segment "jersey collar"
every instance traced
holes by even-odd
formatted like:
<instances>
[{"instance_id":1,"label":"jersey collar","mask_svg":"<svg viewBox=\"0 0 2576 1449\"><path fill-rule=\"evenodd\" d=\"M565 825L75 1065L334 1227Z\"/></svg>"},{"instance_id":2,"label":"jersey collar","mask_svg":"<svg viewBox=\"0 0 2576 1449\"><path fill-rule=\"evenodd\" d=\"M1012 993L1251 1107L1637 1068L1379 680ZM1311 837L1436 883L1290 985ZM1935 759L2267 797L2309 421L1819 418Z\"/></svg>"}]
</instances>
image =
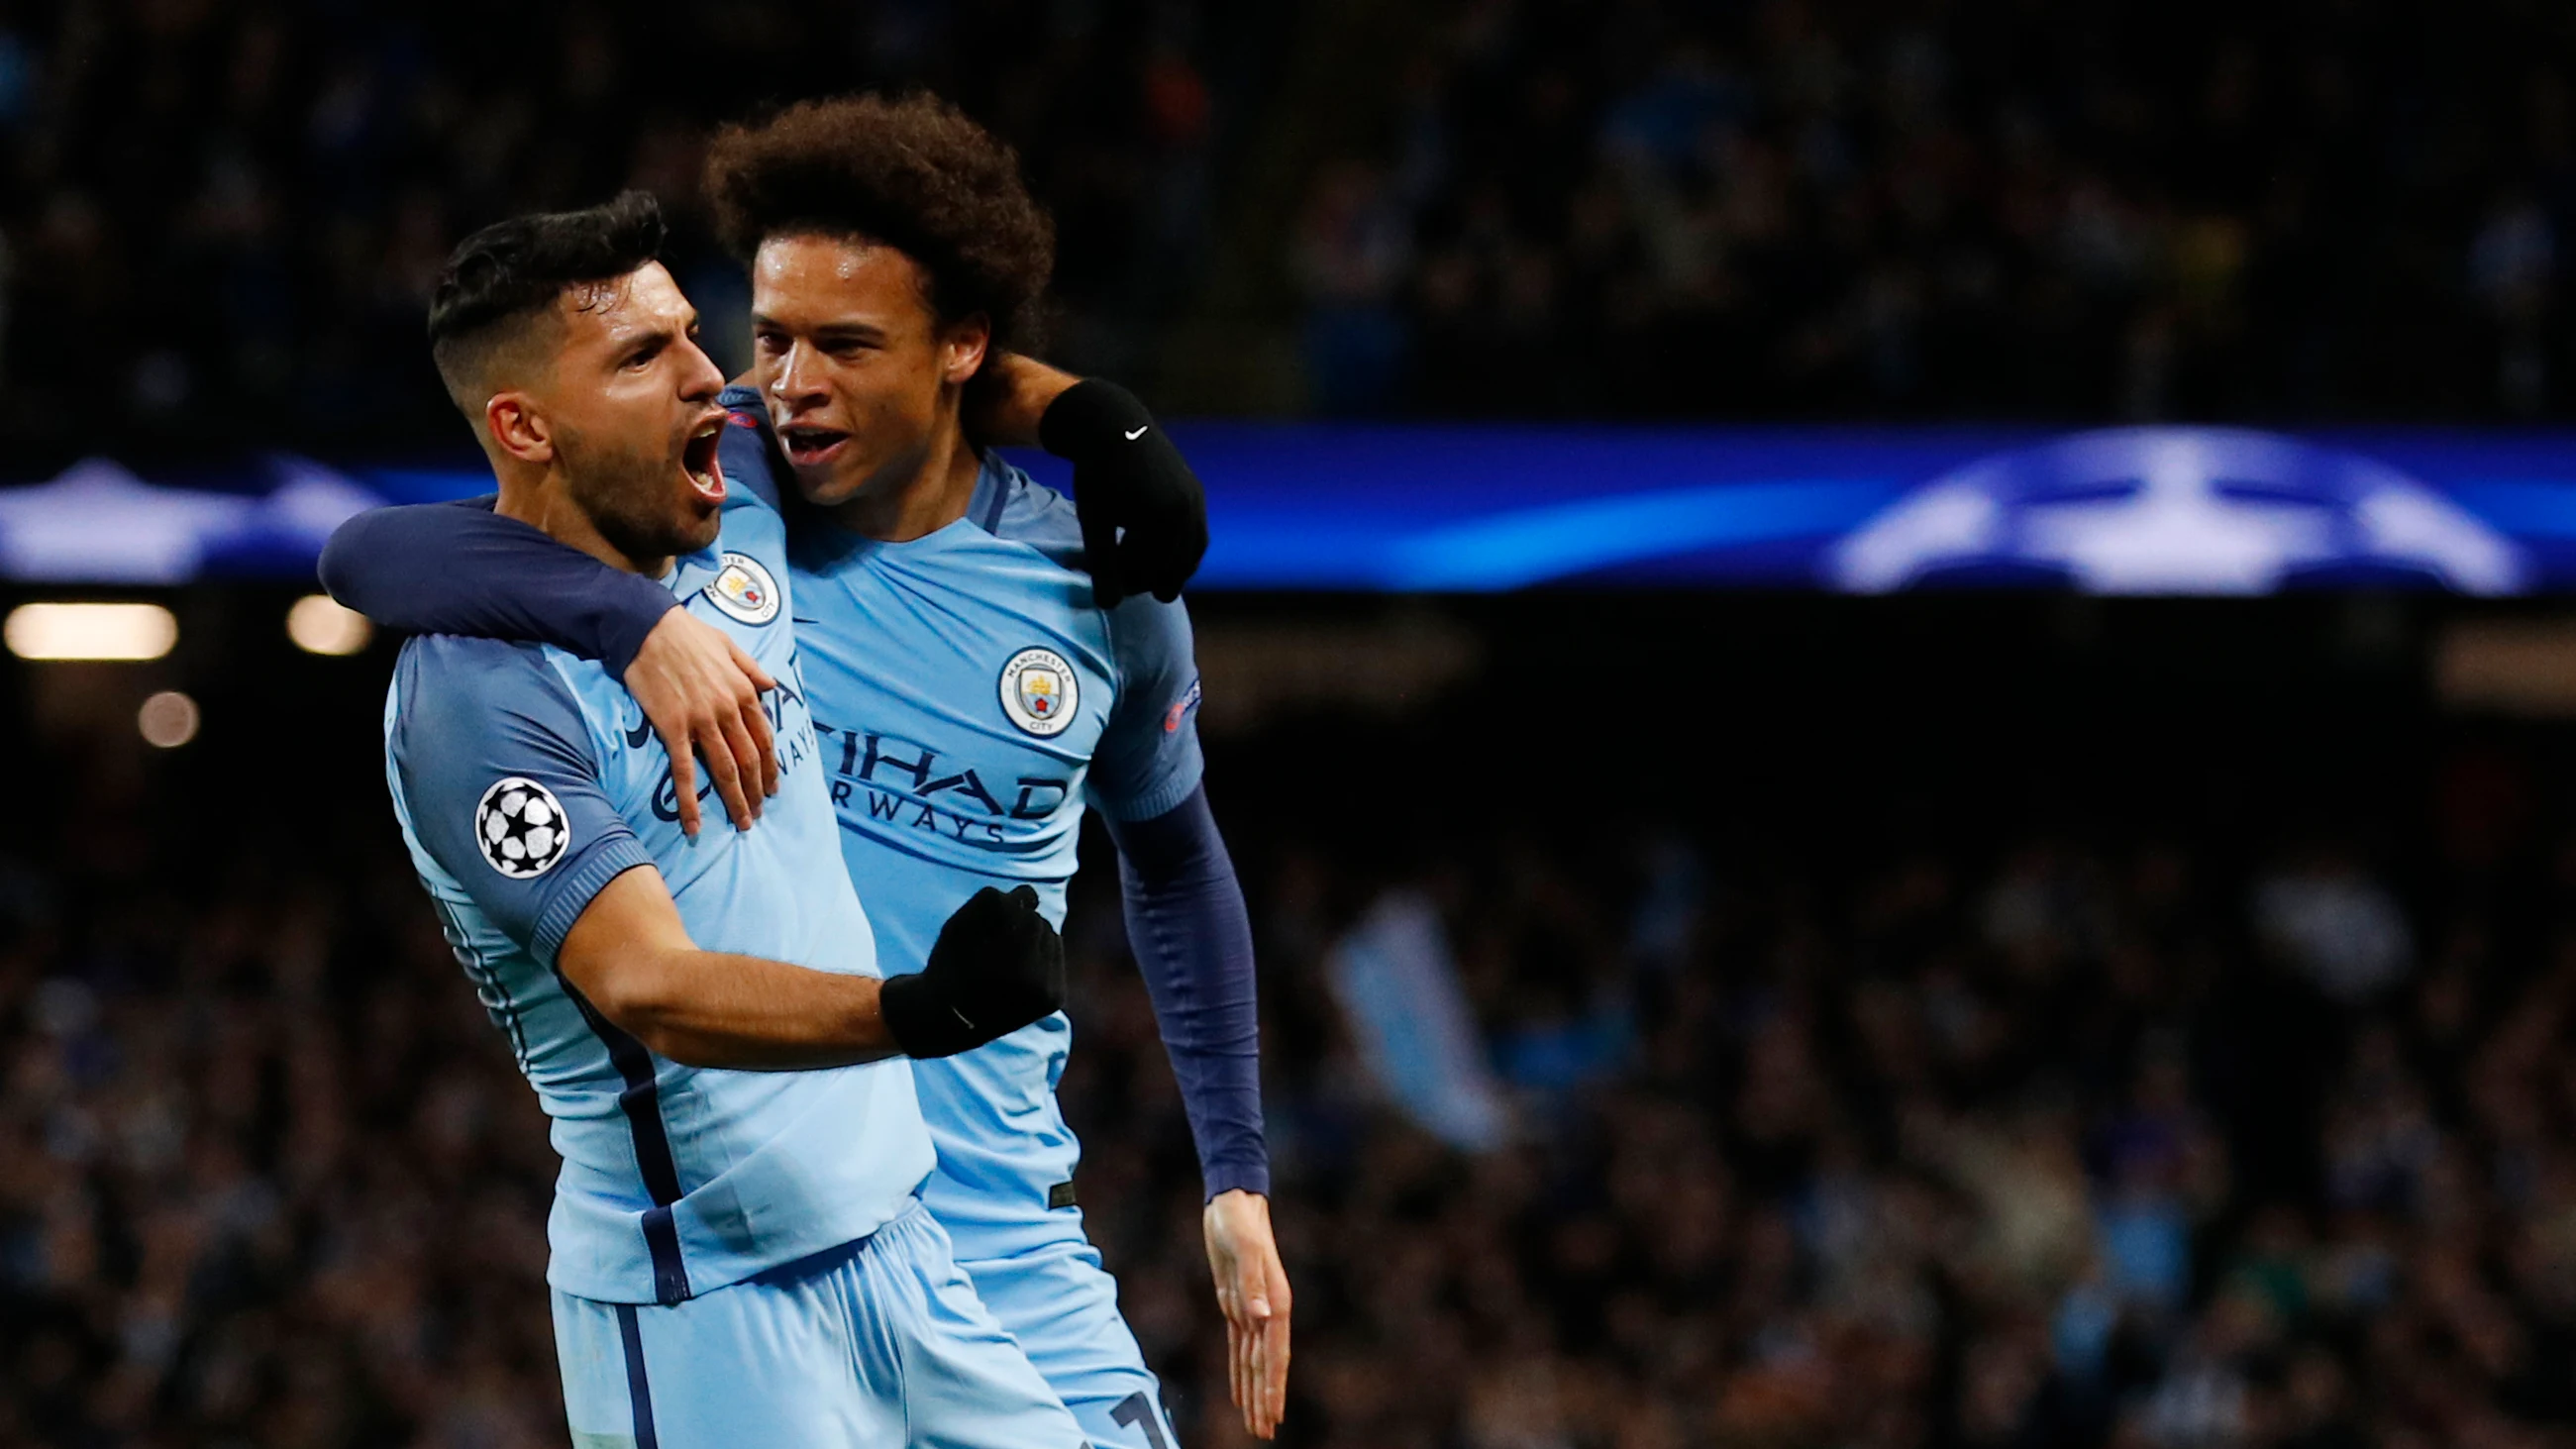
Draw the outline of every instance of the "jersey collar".
<instances>
[{"instance_id":1,"label":"jersey collar","mask_svg":"<svg viewBox=\"0 0 2576 1449\"><path fill-rule=\"evenodd\" d=\"M964 519L984 532L998 536L1003 516L1012 498L1021 475L1018 469L1004 460L998 451L988 448L982 454L981 465Z\"/></svg>"},{"instance_id":2,"label":"jersey collar","mask_svg":"<svg viewBox=\"0 0 2576 1449\"><path fill-rule=\"evenodd\" d=\"M672 571L661 580L680 598L684 601L708 585L724 569L721 532L716 542L703 549L676 557Z\"/></svg>"}]
</instances>

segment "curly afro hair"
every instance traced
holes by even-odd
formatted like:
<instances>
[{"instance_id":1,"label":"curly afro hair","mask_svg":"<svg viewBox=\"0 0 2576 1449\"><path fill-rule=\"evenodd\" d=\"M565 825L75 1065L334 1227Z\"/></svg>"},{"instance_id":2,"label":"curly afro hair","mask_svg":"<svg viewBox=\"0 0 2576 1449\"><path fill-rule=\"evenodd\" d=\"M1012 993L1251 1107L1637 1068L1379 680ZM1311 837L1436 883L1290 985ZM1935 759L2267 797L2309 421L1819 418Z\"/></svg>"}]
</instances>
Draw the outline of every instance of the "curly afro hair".
<instances>
[{"instance_id":1,"label":"curly afro hair","mask_svg":"<svg viewBox=\"0 0 2576 1449\"><path fill-rule=\"evenodd\" d=\"M747 261L769 235L799 233L860 237L892 247L913 259L928 276L930 308L944 322L982 312L990 322L993 349L1030 353L1041 339L1043 296L1053 270L1055 233L1049 215L1029 196L1015 151L958 109L926 93L894 98L866 95L798 103L762 123L730 125L717 134L706 159L706 187L722 243Z\"/></svg>"}]
</instances>

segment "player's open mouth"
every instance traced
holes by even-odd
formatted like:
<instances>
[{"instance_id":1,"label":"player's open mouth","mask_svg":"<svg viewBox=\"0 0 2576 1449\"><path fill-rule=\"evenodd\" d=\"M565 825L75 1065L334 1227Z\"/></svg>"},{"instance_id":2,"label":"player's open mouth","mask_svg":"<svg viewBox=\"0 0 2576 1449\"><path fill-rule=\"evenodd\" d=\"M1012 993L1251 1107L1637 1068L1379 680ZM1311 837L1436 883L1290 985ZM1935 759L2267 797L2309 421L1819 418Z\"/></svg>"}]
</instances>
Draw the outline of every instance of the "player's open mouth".
<instances>
[{"instance_id":1,"label":"player's open mouth","mask_svg":"<svg viewBox=\"0 0 2576 1449\"><path fill-rule=\"evenodd\" d=\"M780 431L780 441L791 464L802 469L827 463L851 437L846 431L806 425L792 425Z\"/></svg>"},{"instance_id":2,"label":"player's open mouth","mask_svg":"<svg viewBox=\"0 0 2576 1449\"><path fill-rule=\"evenodd\" d=\"M694 489L708 501L721 503L726 494L726 485L717 462L720 436L727 415L719 413L692 432L684 446L682 464Z\"/></svg>"}]
</instances>

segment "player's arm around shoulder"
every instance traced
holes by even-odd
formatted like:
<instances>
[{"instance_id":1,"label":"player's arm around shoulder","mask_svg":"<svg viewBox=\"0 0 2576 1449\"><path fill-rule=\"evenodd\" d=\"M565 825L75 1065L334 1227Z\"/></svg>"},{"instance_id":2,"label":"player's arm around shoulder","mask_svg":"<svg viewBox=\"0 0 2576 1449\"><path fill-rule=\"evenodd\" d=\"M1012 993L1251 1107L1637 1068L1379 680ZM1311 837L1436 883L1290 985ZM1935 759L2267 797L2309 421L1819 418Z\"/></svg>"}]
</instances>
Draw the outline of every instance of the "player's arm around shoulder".
<instances>
[{"instance_id":1,"label":"player's arm around shoulder","mask_svg":"<svg viewBox=\"0 0 2576 1449\"><path fill-rule=\"evenodd\" d=\"M432 636L411 641L400 668L392 745L397 787L422 845L508 938L552 970L598 1014L663 1057L691 1066L768 1070L845 1066L897 1054L932 1056L969 1049L1054 1012L1065 995L1062 945L1028 893L980 892L951 918L924 969L891 991L880 981L698 947L663 877L601 783L596 739L572 687L537 646Z\"/></svg>"}]
</instances>

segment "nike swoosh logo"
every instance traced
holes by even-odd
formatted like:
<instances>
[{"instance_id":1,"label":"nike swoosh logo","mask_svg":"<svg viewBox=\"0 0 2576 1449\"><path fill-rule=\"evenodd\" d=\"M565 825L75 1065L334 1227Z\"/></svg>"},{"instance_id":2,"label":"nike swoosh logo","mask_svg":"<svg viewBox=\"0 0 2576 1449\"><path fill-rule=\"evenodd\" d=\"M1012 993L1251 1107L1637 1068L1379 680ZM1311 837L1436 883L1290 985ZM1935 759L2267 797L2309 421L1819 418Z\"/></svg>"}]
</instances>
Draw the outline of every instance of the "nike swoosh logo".
<instances>
[{"instance_id":1,"label":"nike swoosh logo","mask_svg":"<svg viewBox=\"0 0 2576 1449\"><path fill-rule=\"evenodd\" d=\"M1144 435L1149 429L1150 424L1122 434L1129 441L1133 441Z\"/></svg>"},{"instance_id":2,"label":"nike swoosh logo","mask_svg":"<svg viewBox=\"0 0 2576 1449\"><path fill-rule=\"evenodd\" d=\"M641 748L652 735L652 727L648 718L624 733L629 748Z\"/></svg>"}]
</instances>

